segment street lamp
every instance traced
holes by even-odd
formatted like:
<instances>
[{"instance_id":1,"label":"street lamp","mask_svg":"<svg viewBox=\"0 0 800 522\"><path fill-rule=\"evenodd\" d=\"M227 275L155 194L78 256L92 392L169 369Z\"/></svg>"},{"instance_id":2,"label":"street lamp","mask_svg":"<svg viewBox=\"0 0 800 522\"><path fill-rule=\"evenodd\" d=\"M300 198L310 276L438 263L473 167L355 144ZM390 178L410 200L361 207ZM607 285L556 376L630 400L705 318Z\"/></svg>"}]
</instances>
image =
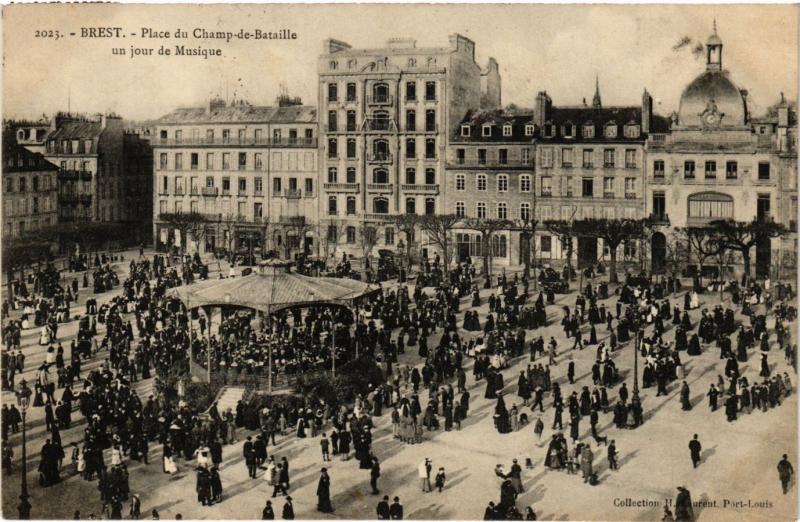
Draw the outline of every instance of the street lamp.
<instances>
[{"instance_id":1,"label":"street lamp","mask_svg":"<svg viewBox=\"0 0 800 522\"><path fill-rule=\"evenodd\" d=\"M18 507L19 515L19 519L26 520L30 518L30 514L31 506L28 500L29 498L27 483L26 466L27 459L26 446L26 415L29 404L29 398L32 393L25 380L22 379L15 393L17 399L17 403L21 411L22 419L22 443L21 486L20 503Z\"/></svg>"}]
</instances>

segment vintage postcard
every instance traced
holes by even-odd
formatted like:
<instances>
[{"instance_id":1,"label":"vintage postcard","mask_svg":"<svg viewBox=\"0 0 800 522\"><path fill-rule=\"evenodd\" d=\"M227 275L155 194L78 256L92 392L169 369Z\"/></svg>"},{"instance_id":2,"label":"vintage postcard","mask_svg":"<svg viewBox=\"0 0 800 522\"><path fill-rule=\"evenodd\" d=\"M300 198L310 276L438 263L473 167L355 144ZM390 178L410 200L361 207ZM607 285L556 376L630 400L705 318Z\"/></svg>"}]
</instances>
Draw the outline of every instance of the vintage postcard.
<instances>
[{"instance_id":1,"label":"vintage postcard","mask_svg":"<svg viewBox=\"0 0 800 522\"><path fill-rule=\"evenodd\" d=\"M2 9L2 255L0 381L3 518L16 519L214 519L770 521L797 520L798 5L201 4L9 4Z\"/></svg>"}]
</instances>

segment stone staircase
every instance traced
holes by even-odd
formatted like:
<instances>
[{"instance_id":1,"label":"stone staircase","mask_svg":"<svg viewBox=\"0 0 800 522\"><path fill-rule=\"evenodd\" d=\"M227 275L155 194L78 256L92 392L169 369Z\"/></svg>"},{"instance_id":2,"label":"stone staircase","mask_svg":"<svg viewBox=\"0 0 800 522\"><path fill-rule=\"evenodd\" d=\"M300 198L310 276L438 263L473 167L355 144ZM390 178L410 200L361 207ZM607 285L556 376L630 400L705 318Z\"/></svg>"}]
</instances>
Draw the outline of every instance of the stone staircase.
<instances>
[{"instance_id":1,"label":"stone staircase","mask_svg":"<svg viewBox=\"0 0 800 522\"><path fill-rule=\"evenodd\" d=\"M216 399L218 412L222 414L229 409L235 413L238 401L243 398L245 391L245 387L233 386L225 386L219 392Z\"/></svg>"}]
</instances>

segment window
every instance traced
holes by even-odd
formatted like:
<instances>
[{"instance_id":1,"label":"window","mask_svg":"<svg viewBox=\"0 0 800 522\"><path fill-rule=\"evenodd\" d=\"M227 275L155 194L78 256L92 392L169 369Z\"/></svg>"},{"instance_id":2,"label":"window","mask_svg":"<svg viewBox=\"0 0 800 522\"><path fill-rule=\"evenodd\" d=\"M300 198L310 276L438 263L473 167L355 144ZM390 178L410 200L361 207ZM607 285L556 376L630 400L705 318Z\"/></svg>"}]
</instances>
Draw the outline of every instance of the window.
<instances>
[{"instance_id":1,"label":"window","mask_svg":"<svg viewBox=\"0 0 800 522\"><path fill-rule=\"evenodd\" d=\"M603 154L603 166L606 168L611 168L615 167L615 149L604 149Z\"/></svg>"},{"instance_id":2,"label":"window","mask_svg":"<svg viewBox=\"0 0 800 522\"><path fill-rule=\"evenodd\" d=\"M497 176L497 191L500 192L507 192L508 188L508 176L504 174L501 174Z\"/></svg>"},{"instance_id":3,"label":"window","mask_svg":"<svg viewBox=\"0 0 800 522\"><path fill-rule=\"evenodd\" d=\"M159 163L160 169L164 170L168 168L168 164L167 155L166 153L161 153L159 159Z\"/></svg>"},{"instance_id":4,"label":"window","mask_svg":"<svg viewBox=\"0 0 800 522\"><path fill-rule=\"evenodd\" d=\"M613 198L615 190L614 187L614 177L603 177L603 185L604 197L609 198Z\"/></svg>"},{"instance_id":5,"label":"window","mask_svg":"<svg viewBox=\"0 0 800 522\"><path fill-rule=\"evenodd\" d=\"M182 162L182 157L183 157L182 153L176 153L175 156L175 170L182 170L183 167Z\"/></svg>"},{"instance_id":6,"label":"window","mask_svg":"<svg viewBox=\"0 0 800 522\"><path fill-rule=\"evenodd\" d=\"M356 228L353 226L348 226L346 229L346 242L349 244L354 244L356 241Z\"/></svg>"},{"instance_id":7,"label":"window","mask_svg":"<svg viewBox=\"0 0 800 522\"><path fill-rule=\"evenodd\" d=\"M230 129L223 129L222 132L222 137L223 143L227 143L226 144L230 142Z\"/></svg>"},{"instance_id":8,"label":"window","mask_svg":"<svg viewBox=\"0 0 800 522\"><path fill-rule=\"evenodd\" d=\"M356 197L354 196L348 196L346 200L346 214L349 215L355 215L356 213Z\"/></svg>"},{"instance_id":9,"label":"window","mask_svg":"<svg viewBox=\"0 0 800 522\"><path fill-rule=\"evenodd\" d=\"M684 179L693 179L695 176L695 162L690 160L684 162Z\"/></svg>"},{"instance_id":10,"label":"window","mask_svg":"<svg viewBox=\"0 0 800 522\"><path fill-rule=\"evenodd\" d=\"M487 176L484 174L478 174L476 177L476 190L481 191L486 191L487 187Z\"/></svg>"},{"instance_id":11,"label":"window","mask_svg":"<svg viewBox=\"0 0 800 522\"><path fill-rule=\"evenodd\" d=\"M666 216L666 198L664 192L654 192L652 200L652 211L654 219L664 220Z\"/></svg>"},{"instance_id":12,"label":"window","mask_svg":"<svg viewBox=\"0 0 800 522\"><path fill-rule=\"evenodd\" d=\"M389 203L387 198L381 197L376 197L373 201L373 212L376 214L388 214L389 210Z\"/></svg>"},{"instance_id":13,"label":"window","mask_svg":"<svg viewBox=\"0 0 800 522\"><path fill-rule=\"evenodd\" d=\"M338 67L338 62L336 61L330 61L329 64L329 68L332 70L336 70Z\"/></svg>"},{"instance_id":14,"label":"window","mask_svg":"<svg viewBox=\"0 0 800 522\"><path fill-rule=\"evenodd\" d=\"M280 178L273 178L273 196L280 196L280 195L282 191L282 179Z\"/></svg>"},{"instance_id":15,"label":"window","mask_svg":"<svg viewBox=\"0 0 800 522\"><path fill-rule=\"evenodd\" d=\"M416 169L414 168L407 168L406 171L406 178L405 183L408 184L412 185L416 183Z\"/></svg>"},{"instance_id":16,"label":"window","mask_svg":"<svg viewBox=\"0 0 800 522\"><path fill-rule=\"evenodd\" d=\"M416 158L416 138L406 138L406 159L412 159Z\"/></svg>"},{"instance_id":17,"label":"window","mask_svg":"<svg viewBox=\"0 0 800 522\"><path fill-rule=\"evenodd\" d=\"M328 139L328 158L332 159L336 159L338 156L338 141L334 138Z\"/></svg>"},{"instance_id":18,"label":"window","mask_svg":"<svg viewBox=\"0 0 800 522\"><path fill-rule=\"evenodd\" d=\"M416 82L412 81L408 81L406 84L406 101L416 101Z\"/></svg>"},{"instance_id":19,"label":"window","mask_svg":"<svg viewBox=\"0 0 800 522\"><path fill-rule=\"evenodd\" d=\"M729 219L733 217L733 198L727 195L713 192L706 192L688 196L689 216L691 218L720 219Z\"/></svg>"},{"instance_id":20,"label":"window","mask_svg":"<svg viewBox=\"0 0 800 522\"><path fill-rule=\"evenodd\" d=\"M520 204L519 212L519 216L521 220L526 221L530 220L531 216L531 206L529 202L524 202Z\"/></svg>"},{"instance_id":21,"label":"window","mask_svg":"<svg viewBox=\"0 0 800 522\"><path fill-rule=\"evenodd\" d=\"M555 130L555 126L551 123L545 123L544 128L544 137L547 138L551 138L554 136Z\"/></svg>"},{"instance_id":22,"label":"window","mask_svg":"<svg viewBox=\"0 0 800 522\"><path fill-rule=\"evenodd\" d=\"M225 170L229 170L230 168L230 153L223 153L222 156L222 169Z\"/></svg>"},{"instance_id":23,"label":"window","mask_svg":"<svg viewBox=\"0 0 800 522\"><path fill-rule=\"evenodd\" d=\"M764 221L769 219L770 215L770 194L758 194L757 201L757 219L760 221Z\"/></svg>"},{"instance_id":24,"label":"window","mask_svg":"<svg viewBox=\"0 0 800 522\"><path fill-rule=\"evenodd\" d=\"M346 101L351 102L357 101L356 100L356 84L354 83L347 83L346 90Z\"/></svg>"},{"instance_id":25,"label":"window","mask_svg":"<svg viewBox=\"0 0 800 522\"><path fill-rule=\"evenodd\" d=\"M593 124L585 124L582 129L582 132L583 138L588 139L594 138L595 134L595 128Z\"/></svg>"},{"instance_id":26,"label":"window","mask_svg":"<svg viewBox=\"0 0 800 522\"><path fill-rule=\"evenodd\" d=\"M435 185L436 183L436 170L433 168L426 168L425 173L425 184L428 185Z\"/></svg>"},{"instance_id":27,"label":"window","mask_svg":"<svg viewBox=\"0 0 800 522\"><path fill-rule=\"evenodd\" d=\"M247 154L243 152L238 154L238 169L240 170L244 170L246 169L247 159Z\"/></svg>"},{"instance_id":28,"label":"window","mask_svg":"<svg viewBox=\"0 0 800 522\"><path fill-rule=\"evenodd\" d=\"M337 168L335 167L329 167L328 169L328 173L327 182L330 183L337 183Z\"/></svg>"},{"instance_id":29,"label":"window","mask_svg":"<svg viewBox=\"0 0 800 522\"><path fill-rule=\"evenodd\" d=\"M229 193L230 191L230 178L228 177L223 177L222 180L222 187L223 193Z\"/></svg>"},{"instance_id":30,"label":"window","mask_svg":"<svg viewBox=\"0 0 800 522\"><path fill-rule=\"evenodd\" d=\"M531 157L529 148L524 148L521 150L522 154L522 164L525 165L530 165L530 157Z\"/></svg>"},{"instance_id":31,"label":"window","mask_svg":"<svg viewBox=\"0 0 800 522\"><path fill-rule=\"evenodd\" d=\"M425 201L425 215L434 215L435 213L435 199L433 198L426 198Z\"/></svg>"},{"instance_id":32,"label":"window","mask_svg":"<svg viewBox=\"0 0 800 522\"><path fill-rule=\"evenodd\" d=\"M502 148L498 150L498 163L504 165L508 163L508 150L504 148Z\"/></svg>"},{"instance_id":33,"label":"window","mask_svg":"<svg viewBox=\"0 0 800 522\"><path fill-rule=\"evenodd\" d=\"M705 179L712 179L716 178L716 161L705 161Z\"/></svg>"},{"instance_id":34,"label":"window","mask_svg":"<svg viewBox=\"0 0 800 522\"><path fill-rule=\"evenodd\" d=\"M456 149L456 155L457 163L460 164L464 164L465 162L465 149L461 148L457 148L459 149Z\"/></svg>"},{"instance_id":35,"label":"window","mask_svg":"<svg viewBox=\"0 0 800 522\"><path fill-rule=\"evenodd\" d=\"M214 188L214 178L210 176L207 176L206 179L206 188Z\"/></svg>"},{"instance_id":36,"label":"window","mask_svg":"<svg viewBox=\"0 0 800 522\"><path fill-rule=\"evenodd\" d=\"M582 162L583 168L593 168L593 149L583 149L583 155Z\"/></svg>"},{"instance_id":37,"label":"window","mask_svg":"<svg viewBox=\"0 0 800 522\"><path fill-rule=\"evenodd\" d=\"M455 177L455 190L458 191L464 191L465 189L465 175L463 174L457 174Z\"/></svg>"},{"instance_id":38,"label":"window","mask_svg":"<svg viewBox=\"0 0 800 522\"><path fill-rule=\"evenodd\" d=\"M519 186L520 192L531 192L531 176L527 174L522 174L519 178Z\"/></svg>"},{"instance_id":39,"label":"window","mask_svg":"<svg viewBox=\"0 0 800 522\"><path fill-rule=\"evenodd\" d=\"M257 176L254 180L254 188L256 195L261 195L263 191L263 179Z\"/></svg>"},{"instance_id":40,"label":"window","mask_svg":"<svg viewBox=\"0 0 800 522\"><path fill-rule=\"evenodd\" d=\"M309 197L313 196L314 192L314 186L313 179L309 178L305 178L305 194L308 198Z\"/></svg>"},{"instance_id":41,"label":"window","mask_svg":"<svg viewBox=\"0 0 800 522\"><path fill-rule=\"evenodd\" d=\"M481 219L485 219L486 217L486 203L484 202L478 202L476 205L476 214L477 218Z\"/></svg>"},{"instance_id":42,"label":"window","mask_svg":"<svg viewBox=\"0 0 800 522\"><path fill-rule=\"evenodd\" d=\"M465 217L466 215L466 209L465 204L463 201L459 201L455 203L455 212L456 216L461 217Z\"/></svg>"},{"instance_id":43,"label":"window","mask_svg":"<svg viewBox=\"0 0 800 522\"><path fill-rule=\"evenodd\" d=\"M416 131L416 111L410 109L406 111L406 131Z\"/></svg>"},{"instance_id":44,"label":"window","mask_svg":"<svg viewBox=\"0 0 800 522\"><path fill-rule=\"evenodd\" d=\"M561 161L562 167L572 167L573 161L573 148L563 148L561 152L562 152L562 156Z\"/></svg>"},{"instance_id":45,"label":"window","mask_svg":"<svg viewBox=\"0 0 800 522\"><path fill-rule=\"evenodd\" d=\"M636 149L625 149L625 164L626 168L636 168L637 166L636 153Z\"/></svg>"},{"instance_id":46,"label":"window","mask_svg":"<svg viewBox=\"0 0 800 522\"><path fill-rule=\"evenodd\" d=\"M436 155L436 144L435 139L429 138L431 139L426 139L425 146L425 155L426 159L435 159Z\"/></svg>"},{"instance_id":47,"label":"window","mask_svg":"<svg viewBox=\"0 0 800 522\"><path fill-rule=\"evenodd\" d=\"M337 132L337 111L332 110L328 112L328 132Z\"/></svg>"},{"instance_id":48,"label":"window","mask_svg":"<svg viewBox=\"0 0 800 522\"><path fill-rule=\"evenodd\" d=\"M463 124L462 126L461 124L461 136L464 137L470 137L471 135L471 129L470 125Z\"/></svg>"},{"instance_id":49,"label":"window","mask_svg":"<svg viewBox=\"0 0 800 522\"><path fill-rule=\"evenodd\" d=\"M337 84L335 83L329 83L328 86L328 101L331 102L336 102L338 98L338 91ZM336 62L331 62L334 63Z\"/></svg>"},{"instance_id":50,"label":"window","mask_svg":"<svg viewBox=\"0 0 800 522\"><path fill-rule=\"evenodd\" d=\"M582 183L582 196L585 197L590 197L590 198L594 196L593 185L593 178L583 178Z\"/></svg>"},{"instance_id":51,"label":"window","mask_svg":"<svg viewBox=\"0 0 800 522\"><path fill-rule=\"evenodd\" d=\"M534 125L529 124L525 124L525 135L526 137L530 137L534 135L534 131L535 129Z\"/></svg>"},{"instance_id":52,"label":"window","mask_svg":"<svg viewBox=\"0 0 800 522\"><path fill-rule=\"evenodd\" d=\"M245 194L247 190L247 182L246 178L238 178L238 188L239 194Z\"/></svg>"},{"instance_id":53,"label":"window","mask_svg":"<svg viewBox=\"0 0 800 522\"><path fill-rule=\"evenodd\" d=\"M347 159L354 159L356 156L356 139L348 139L346 143L346 155Z\"/></svg>"},{"instance_id":54,"label":"window","mask_svg":"<svg viewBox=\"0 0 800 522\"><path fill-rule=\"evenodd\" d=\"M663 178L665 175L665 164L663 160L655 160L653 163L653 171L654 177L659 178Z\"/></svg>"},{"instance_id":55,"label":"window","mask_svg":"<svg viewBox=\"0 0 800 522\"><path fill-rule=\"evenodd\" d=\"M758 167L758 180L770 180L770 162L759 162Z\"/></svg>"},{"instance_id":56,"label":"window","mask_svg":"<svg viewBox=\"0 0 800 522\"><path fill-rule=\"evenodd\" d=\"M541 196L548 197L552 196L552 176L542 176L541 179Z\"/></svg>"},{"instance_id":57,"label":"window","mask_svg":"<svg viewBox=\"0 0 800 522\"><path fill-rule=\"evenodd\" d=\"M336 215L337 213L337 196L329 196L328 205L328 215Z\"/></svg>"},{"instance_id":58,"label":"window","mask_svg":"<svg viewBox=\"0 0 800 522\"><path fill-rule=\"evenodd\" d=\"M623 243L623 255L625 259L635 259L637 255L637 245L636 241L632 240L625 240Z\"/></svg>"},{"instance_id":59,"label":"window","mask_svg":"<svg viewBox=\"0 0 800 522\"><path fill-rule=\"evenodd\" d=\"M394 245L394 229L391 227L386 227L384 231L384 244L387 245Z\"/></svg>"},{"instance_id":60,"label":"window","mask_svg":"<svg viewBox=\"0 0 800 522\"><path fill-rule=\"evenodd\" d=\"M726 161L726 179L736 179L738 176L738 165L736 161Z\"/></svg>"},{"instance_id":61,"label":"window","mask_svg":"<svg viewBox=\"0 0 800 522\"><path fill-rule=\"evenodd\" d=\"M639 137L640 133L640 129L639 125L634 125L630 124L625 126L624 133L625 137L635 139Z\"/></svg>"},{"instance_id":62,"label":"window","mask_svg":"<svg viewBox=\"0 0 800 522\"><path fill-rule=\"evenodd\" d=\"M436 125L436 112L433 108L426 111L425 118L425 132L434 132L437 130Z\"/></svg>"},{"instance_id":63,"label":"window","mask_svg":"<svg viewBox=\"0 0 800 522\"><path fill-rule=\"evenodd\" d=\"M348 167L346 170L346 183L352 184L356 183L356 169L353 167Z\"/></svg>"},{"instance_id":64,"label":"window","mask_svg":"<svg viewBox=\"0 0 800 522\"><path fill-rule=\"evenodd\" d=\"M550 254L552 250L552 237L548 235L544 235L540 237L540 250L542 254Z\"/></svg>"},{"instance_id":65,"label":"window","mask_svg":"<svg viewBox=\"0 0 800 522\"><path fill-rule=\"evenodd\" d=\"M613 123L610 123L606 125L605 130L605 137L608 138L616 138L617 136L617 125Z\"/></svg>"},{"instance_id":66,"label":"window","mask_svg":"<svg viewBox=\"0 0 800 522\"><path fill-rule=\"evenodd\" d=\"M387 169L375 169L373 172L373 183L378 184L389 184L389 177Z\"/></svg>"},{"instance_id":67,"label":"window","mask_svg":"<svg viewBox=\"0 0 800 522\"><path fill-rule=\"evenodd\" d=\"M503 220L508 219L508 208L507 203L503 202L498 202L497 205L497 219L501 219Z\"/></svg>"},{"instance_id":68,"label":"window","mask_svg":"<svg viewBox=\"0 0 800 522\"><path fill-rule=\"evenodd\" d=\"M352 132L356 131L356 111L349 110L346 114L346 132Z\"/></svg>"},{"instance_id":69,"label":"window","mask_svg":"<svg viewBox=\"0 0 800 522\"><path fill-rule=\"evenodd\" d=\"M636 194L636 178L632 177L626 177L624 181L625 185L625 197L629 199L635 198Z\"/></svg>"},{"instance_id":70,"label":"window","mask_svg":"<svg viewBox=\"0 0 800 522\"><path fill-rule=\"evenodd\" d=\"M494 257L498 257L502 258L507 256L507 240L505 235L494 235L492 238L492 254Z\"/></svg>"},{"instance_id":71,"label":"window","mask_svg":"<svg viewBox=\"0 0 800 522\"><path fill-rule=\"evenodd\" d=\"M425 85L425 99L428 101L436 101L436 81L427 81Z\"/></svg>"},{"instance_id":72,"label":"window","mask_svg":"<svg viewBox=\"0 0 800 522\"><path fill-rule=\"evenodd\" d=\"M407 197L405 203L405 213L411 215L416 214L416 199L413 197Z\"/></svg>"},{"instance_id":73,"label":"window","mask_svg":"<svg viewBox=\"0 0 800 522\"><path fill-rule=\"evenodd\" d=\"M512 136L512 126L510 125L504 125L503 128L503 135L504 137L508 137Z\"/></svg>"},{"instance_id":74,"label":"window","mask_svg":"<svg viewBox=\"0 0 800 522\"><path fill-rule=\"evenodd\" d=\"M562 125L562 135L566 138L573 138L574 136L574 125L570 123L569 123Z\"/></svg>"},{"instance_id":75,"label":"window","mask_svg":"<svg viewBox=\"0 0 800 522\"><path fill-rule=\"evenodd\" d=\"M477 150L478 154L478 164L483 165L487 164L486 163L487 159L486 149L479 149Z\"/></svg>"},{"instance_id":76,"label":"window","mask_svg":"<svg viewBox=\"0 0 800 522\"><path fill-rule=\"evenodd\" d=\"M551 168L553 165L553 147L545 147L541 149L541 163L543 168Z\"/></svg>"},{"instance_id":77,"label":"window","mask_svg":"<svg viewBox=\"0 0 800 522\"><path fill-rule=\"evenodd\" d=\"M482 127L482 136L485 137L491 137L492 133L492 126L489 124L484 124Z\"/></svg>"},{"instance_id":78,"label":"window","mask_svg":"<svg viewBox=\"0 0 800 522\"><path fill-rule=\"evenodd\" d=\"M334 224L329 224L327 230L327 241L332 242L337 242L338 238L338 230L336 225Z\"/></svg>"}]
</instances>

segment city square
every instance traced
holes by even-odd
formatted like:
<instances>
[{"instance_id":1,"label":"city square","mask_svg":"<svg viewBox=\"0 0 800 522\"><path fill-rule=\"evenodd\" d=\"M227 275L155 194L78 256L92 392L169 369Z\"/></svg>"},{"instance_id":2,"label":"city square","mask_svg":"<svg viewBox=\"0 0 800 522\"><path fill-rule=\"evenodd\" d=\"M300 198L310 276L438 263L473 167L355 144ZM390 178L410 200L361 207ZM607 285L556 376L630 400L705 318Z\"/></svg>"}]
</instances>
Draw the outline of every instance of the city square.
<instances>
[{"instance_id":1,"label":"city square","mask_svg":"<svg viewBox=\"0 0 800 522\"><path fill-rule=\"evenodd\" d=\"M441 27L421 23L428 6L344 6L336 13L319 6L227 9L82 5L85 22L61 43L75 53L69 64L84 64L95 45L113 45L95 82L63 64L53 64L67 87L66 106L53 88L27 78L56 44L19 32L59 6L4 9L8 33L3 141L2 334L2 511L8 519L186 519L655 520L667 522L797 519L797 111L796 94L797 12L784 7L617 7L530 6L437 6ZM478 13L508 27L508 43L534 35L536 44L510 53L490 27L474 23ZM172 62L163 45L213 50L198 69L182 51ZM280 29L254 44L241 20ZM141 22L141 32L108 23L125 15ZM374 26L358 34L346 25L368 15ZM152 82L118 83L130 74L150 74ZM563 35L580 32L589 38L545 37L556 26ZM617 60L622 47L638 58Z\"/></svg>"}]
</instances>

